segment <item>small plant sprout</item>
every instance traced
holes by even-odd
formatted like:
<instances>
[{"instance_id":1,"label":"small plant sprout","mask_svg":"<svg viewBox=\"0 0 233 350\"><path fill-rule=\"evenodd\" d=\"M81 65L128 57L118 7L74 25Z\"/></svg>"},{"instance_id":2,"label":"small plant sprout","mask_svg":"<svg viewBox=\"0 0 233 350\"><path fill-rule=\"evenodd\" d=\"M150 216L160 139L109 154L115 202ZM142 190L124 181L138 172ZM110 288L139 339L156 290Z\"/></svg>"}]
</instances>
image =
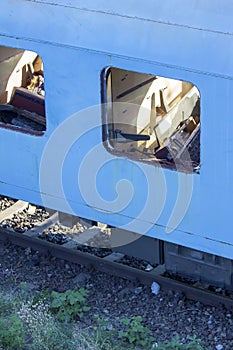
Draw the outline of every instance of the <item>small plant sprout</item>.
<instances>
[{"instance_id":1,"label":"small plant sprout","mask_svg":"<svg viewBox=\"0 0 233 350\"><path fill-rule=\"evenodd\" d=\"M85 288L81 288L77 291L72 290L68 290L64 293L60 293L53 291L51 294L51 302L50 307L51 311L57 314L59 320L67 322L80 318L84 315L84 313L90 310L90 308L87 303L86 298L88 292Z\"/></svg>"},{"instance_id":2,"label":"small plant sprout","mask_svg":"<svg viewBox=\"0 0 233 350\"><path fill-rule=\"evenodd\" d=\"M134 346L140 346L144 349L146 348L150 348L155 340L150 334L151 333L150 329L142 325L142 317L140 316L134 316L129 319L130 318L124 318L119 321L125 326L124 330L119 331L119 338L128 343Z\"/></svg>"}]
</instances>

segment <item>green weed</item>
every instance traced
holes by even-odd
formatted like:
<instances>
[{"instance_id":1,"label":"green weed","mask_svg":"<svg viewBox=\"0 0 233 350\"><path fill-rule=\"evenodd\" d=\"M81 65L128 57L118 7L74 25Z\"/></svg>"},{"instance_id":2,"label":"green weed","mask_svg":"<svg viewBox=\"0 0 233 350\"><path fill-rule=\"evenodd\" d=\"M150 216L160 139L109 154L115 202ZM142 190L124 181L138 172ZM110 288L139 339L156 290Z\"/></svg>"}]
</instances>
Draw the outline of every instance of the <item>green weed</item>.
<instances>
[{"instance_id":1,"label":"green weed","mask_svg":"<svg viewBox=\"0 0 233 350\"><path fill-rule=\"evenodd\" d=\"M1 317L0 320L0 347L6 350L18 350L23 349L25 344L24 337L24 332L23 325L19 318L13 315L9 317Z\"/></svg>"},{"instance_id":2,"label":"green weed","mask_svg":"<svg viewBox=\"0 0 233 350\"><path fill-rule=\"evenodd\" d=\"M132 345L133 346L140 346L144 349L146 348L150 348L155 340L152 336L150 336L151 332L152 331L148 328L142 325L142 317L140 316L134 316L130 318L124 318L119 321L125 326L123 330L119 331L119 338L123 340L123 341Z\"/></svg>"},{"instance_id":3,"label":"green weed","mask_svg":"<svg viewBox=\"0 0 233 350\"><path fill-rule=\"evenodd\" d=\"M86 312L90 310L90 308L87 303L86 298L88 292L85 288L81 288L77 291L72 290L68 290L64 293L60 293L53 291L51 294L51 301L50 308L52 312L56 313L60 321L70 322L71 320L80 319L84 314Z\"/></svg>"}]
</instances>

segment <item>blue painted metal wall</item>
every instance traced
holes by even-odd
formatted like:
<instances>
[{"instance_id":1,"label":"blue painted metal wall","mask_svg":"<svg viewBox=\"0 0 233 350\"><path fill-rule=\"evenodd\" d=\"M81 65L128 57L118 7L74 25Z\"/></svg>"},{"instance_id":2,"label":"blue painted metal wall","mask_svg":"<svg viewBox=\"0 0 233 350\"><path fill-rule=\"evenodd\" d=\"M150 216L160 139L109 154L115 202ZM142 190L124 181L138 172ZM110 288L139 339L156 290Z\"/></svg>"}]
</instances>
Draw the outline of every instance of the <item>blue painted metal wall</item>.
<instances>
[{"instance_id":1,"label":"blue painted metal wall","mask_svg":"<svg viewBox=\"0 0 233 350\"><path fill-rule=\"evenodd\" d=\"M45 77L47 128L44 136L38 137L4 129L0 129L0 192L38 203L45 201L47 205L72 212L85 217L119 226L131 223L130 228L148 235L227 257L233 258L233 241L231 231L233 220L231 204L233 167L231 159L233 150L231 97L233 93L233 67L231 61L233 50L232 23L233 5L223 0L220 7L218 1L145 1L135 5L135 1L78 1L49 0L51 1L2 0L0 16L0 45L35 51L43 58ZM101 100L100 80L101 69L110 66L192 82L199 89L201 97L201 174L186 175L163 169L162 174L158 168L110 155L102 145L101 110L98 106ZM180 179L183 205L187 201L191 183L193 187L190 205L187 211L182 206L178 208L182 212L177 214L183 220L177 225L169 223L178 195L178 183ZM116 182L122 179L129 181L122 184L124 209L118 210L114 201L117 197ZM95 145L99 159L107 161L97 174L98 157L94 157L88 165L84 164L88 151L95 150ZM98 200L92 187L92 176L96 177L97 190L101 195ZM86 169L86 179L79 174L80 164ZM127 197L132 195L132 187L135 194L127 206ZM41 198L39 181L43 182L43 194ZM84 194L79 185L78 178L85 187ZM39 179L42 155L43 174ZM147 212L143 212L149 198ZM169 234L166 229L168 225L171 230ZM76 113L76 117L68 118Z\"/></svg>"}]
</instances>

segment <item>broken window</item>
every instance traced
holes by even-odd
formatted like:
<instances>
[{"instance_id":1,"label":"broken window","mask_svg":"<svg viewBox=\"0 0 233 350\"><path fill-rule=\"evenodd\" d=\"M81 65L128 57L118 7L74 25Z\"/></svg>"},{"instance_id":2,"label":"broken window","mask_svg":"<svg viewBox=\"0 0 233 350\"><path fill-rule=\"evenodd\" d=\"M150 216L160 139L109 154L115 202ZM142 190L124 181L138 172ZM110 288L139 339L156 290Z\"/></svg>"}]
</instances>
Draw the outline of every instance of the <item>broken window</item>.
<instances>
[{"instance_id":1,"label":"broken window","mask_svg":"<svg viewBox=\"0 0 233 350\"><path fill-rule=\"evenodd\" d=\"M200 95L198 90L194 85L189 82L144 74L111 67L107 67L102 73L103 121L103 135L104 143L108 150L120 156L123 155L133 159L151 163L160 164L161 166L188 172L198 172L200 164Z\"/></svg>"},{"instance_id":2,"label":"broken window","mask_svg":"<svg viewBox=\"0 0 233 350\"><path fill-rule=\"evenodd\" d=\"M42 135L46 128L44 93L44 81L43 62L37 53L30 51L0 46L0 126L11 129L38 135Z\"/></svg>"}]
</instances>

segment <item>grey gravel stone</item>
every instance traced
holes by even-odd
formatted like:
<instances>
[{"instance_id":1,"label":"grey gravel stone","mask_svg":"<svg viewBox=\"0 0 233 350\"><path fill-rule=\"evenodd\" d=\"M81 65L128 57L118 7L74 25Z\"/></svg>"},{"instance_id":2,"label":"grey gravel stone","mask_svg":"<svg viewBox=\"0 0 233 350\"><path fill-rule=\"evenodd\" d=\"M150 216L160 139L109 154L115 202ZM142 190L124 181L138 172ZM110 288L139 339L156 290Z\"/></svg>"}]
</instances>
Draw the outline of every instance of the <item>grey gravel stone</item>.
<instances>
[{"instance_id":1,"label":"grey gravel stone","mask_svg":"<svg viewBox=\"0 0 233 350\"><path fill-rule=\"evenodd\" d=\"M137 294L140 294L142 292L143 288L144 287L139 287L135 288L134 292Z\"/></svg>"},{"instance_id":2,"label":"grey gravel stone","mask_svg":"<svg viewBox=\"0 0 233 350\"><path fill-rule=\"evenodd\" d=\"M216 346L216 350L222 350L223 349L223 345L219 344Z\"/></svg>"},{"instance_id":3,"label":"grey gravel stone","mask_svg":"<svg viewBox=\"0 0 233 350\"><path fill-rule=\"evenodd\" d=\"M74 283L83 284L89 280L90 278L91 280L91 275L87 273L82 273L78 274L75 278L74 276L73 281Z\"/></svg>"}]
</instances>

